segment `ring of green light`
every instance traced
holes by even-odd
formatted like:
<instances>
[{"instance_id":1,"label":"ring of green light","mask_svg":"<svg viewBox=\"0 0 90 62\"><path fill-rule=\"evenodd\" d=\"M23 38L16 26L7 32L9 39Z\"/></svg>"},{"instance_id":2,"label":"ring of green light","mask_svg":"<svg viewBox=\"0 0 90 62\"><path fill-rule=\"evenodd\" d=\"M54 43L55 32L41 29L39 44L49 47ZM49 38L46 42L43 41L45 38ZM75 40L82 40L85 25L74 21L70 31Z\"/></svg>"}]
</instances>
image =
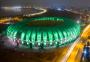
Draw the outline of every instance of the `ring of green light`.
<instances>
[{"instance_id":1,"label":"ring of green light","mask_svg":"<svg viewBox=\"0 0 90 62\"><path fill-rule=\"evenodd\" d=\"M75 42L74 41L78 36L80 32L80 24L77 23L72 19L64 17L39 17L35 18L26 18L22 20L24 21L14 24L15 25L10 25L7 30L7 36L12 39L15 40L18 38L20 39L21 44L22 48L24 46L28 48L34 49L35 48L39 49L40 48L54 48L59 47L61 46L70 44L71 42ZM56 23L54 27L54 25L52 26L53 25L49 26L50 25L40 26L42 25L41 23L42 22L44 21L53 21L51 22L55 21L53 22L61 21L59 22L62 24L57 24L56 26ZM39 25L36 24L35 26L35 23L32 21L38 21L41 25L37 24ZM28 25L29 22L29 24L32 23L30 24L34 23L34 25ZM63 20L63 23L61 23L62 22Z\"/></svg>"}]
</instances>

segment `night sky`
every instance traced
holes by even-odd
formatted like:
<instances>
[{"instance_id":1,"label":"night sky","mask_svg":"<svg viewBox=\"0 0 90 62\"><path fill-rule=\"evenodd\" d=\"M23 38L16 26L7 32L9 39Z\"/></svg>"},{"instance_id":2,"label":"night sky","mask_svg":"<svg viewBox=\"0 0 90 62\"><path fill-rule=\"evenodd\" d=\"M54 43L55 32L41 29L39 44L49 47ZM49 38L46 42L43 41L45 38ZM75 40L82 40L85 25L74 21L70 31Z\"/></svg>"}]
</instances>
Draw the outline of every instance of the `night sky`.
<instances>
[{"instance_id":1,"label":"night sky","mask_svg":"<svg viewBox=\"0 0 90 62\"><path fill-rule=\"evenodd\" d=\"M78 8L81 7L90 7L90 0L0 0L0 5L3 6L20 6L20 5L24 6L28 6L29 5L34 6L47 7L72 7L73 6Z\"/></svg>"}]
</instances>

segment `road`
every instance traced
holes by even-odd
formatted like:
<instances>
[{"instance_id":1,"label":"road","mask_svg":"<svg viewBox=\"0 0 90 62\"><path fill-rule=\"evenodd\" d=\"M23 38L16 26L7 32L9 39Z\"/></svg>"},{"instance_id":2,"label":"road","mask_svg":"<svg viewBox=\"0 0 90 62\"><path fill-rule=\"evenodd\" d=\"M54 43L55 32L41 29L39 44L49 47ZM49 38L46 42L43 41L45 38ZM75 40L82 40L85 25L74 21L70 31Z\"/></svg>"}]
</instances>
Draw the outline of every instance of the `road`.
<instances>
[{"instance_id":1,"label":"road","mask_svg":"<svg viewBox=\"0 0 90 62\"><path fill-rule=\"evenodd\" d=\"M81 59L82 54L81 54L83 50L84 44L80 39L79 41L76 45L68 58L66 62L80 62L80 57Z\"/></svg>"},{"instance_id":2,"label":"road","mask_svg":"<svg viewBox=\"0 0 90 62\"><path fill-rule=\"evenodd\" d=\"M74 48L70 54L67 58L68 59L64 62L80 62L81 60L81 58L84 46L88 37L90 34L90 24L86 26L81 35L80 39L77 44L76 44ZM67 54L68 54L68 53L67 52Z\"/></svg>"}]
</instances>

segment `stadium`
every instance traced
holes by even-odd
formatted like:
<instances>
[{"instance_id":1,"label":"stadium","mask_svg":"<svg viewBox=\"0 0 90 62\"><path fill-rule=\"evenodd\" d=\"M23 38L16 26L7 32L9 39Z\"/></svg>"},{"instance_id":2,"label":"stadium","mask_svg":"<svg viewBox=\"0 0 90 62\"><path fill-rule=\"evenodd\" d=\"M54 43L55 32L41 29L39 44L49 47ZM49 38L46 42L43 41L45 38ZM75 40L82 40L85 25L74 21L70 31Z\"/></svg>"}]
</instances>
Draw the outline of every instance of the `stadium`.
<instances>
[{"instance_id":1,"label":"stadium","mask_svg":"<svg viewBox=\"0 0 90 62\"><path fill-rule=\"evenodd\" d=\"M90 0L0 0L0 53L1 59L0 57L0 62L90 62Z\"/></svg>"},{"instance_id":2,"label":"stadium","mask_svg":"<svg viewBox=\"0 0 90 62\"><path fill-rule=\"evenodd\" d=\"M79 24L72 19L64 17L37 17L33 18L26 18L22 20L23 21L9 26L7 30L7 37L11 39L12 41L13 42L17 45L21 47L23 47L37 49L41 48L41 49L45 48L43 49L53 48L60 47L64 45L70 44L70 43L74 42L75 39L79 36L80 32L80 24ZM74 30L73 31L73 32L70 31Z\"/></svg>"}]
</instances>

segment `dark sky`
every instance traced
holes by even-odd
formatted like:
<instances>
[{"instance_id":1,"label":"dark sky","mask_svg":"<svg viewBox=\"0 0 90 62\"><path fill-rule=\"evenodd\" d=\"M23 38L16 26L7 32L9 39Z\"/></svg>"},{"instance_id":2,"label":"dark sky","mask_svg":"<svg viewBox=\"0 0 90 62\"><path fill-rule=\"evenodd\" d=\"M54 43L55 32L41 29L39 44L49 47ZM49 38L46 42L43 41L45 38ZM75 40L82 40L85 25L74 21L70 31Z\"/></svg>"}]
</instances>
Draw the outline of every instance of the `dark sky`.
<instances>
[{"instance_id":1,"label":"dark sky","mask_svg":"<svg viewBox=\"0 0 90 62\"><path fill-rule=\"evenodd\" d=\"M49 7L63 7L61 6L68 7L72 7L70 6L79 7L90 7L90 0L0 0L0 5L5 6L15 6L13 5L17 6L22 5L28 6L26 5L36 6Z\"/></svg>"}]
</instances>

